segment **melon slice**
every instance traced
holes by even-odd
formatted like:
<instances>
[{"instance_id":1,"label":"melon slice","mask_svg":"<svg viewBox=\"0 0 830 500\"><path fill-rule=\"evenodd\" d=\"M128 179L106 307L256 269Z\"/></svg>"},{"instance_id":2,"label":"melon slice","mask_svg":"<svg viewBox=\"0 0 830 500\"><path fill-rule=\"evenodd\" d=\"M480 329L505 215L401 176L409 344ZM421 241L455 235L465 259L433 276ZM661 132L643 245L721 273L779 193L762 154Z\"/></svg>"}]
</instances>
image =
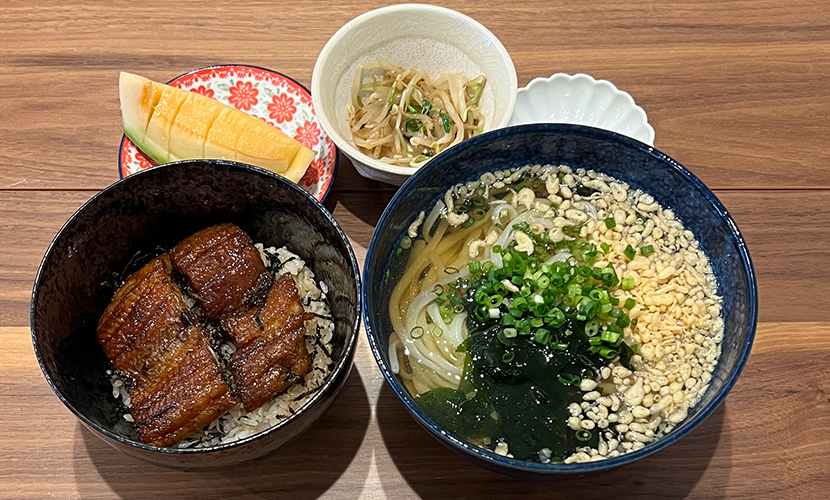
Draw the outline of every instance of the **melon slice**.
<instances>
[{"instance_id":1,"label":"melon slice","mask_svg":"<svg viewBox=\"0 0 830 500\"><path fill-rule=\"evenodd\" d=\"M224 107L214 122L207 135L204 145L204 158L210 158L232 160L236 160L237 156L236 145L248 117L245 113L230 107Z\"/></svg>"},{"instance_id":2,"label":"melon slice","mask_svg":"<svg viewBox=\"0 0 830 500\"><path fill-rule=\"evenodd\" d=\"M120 95L124 132L138 148L159 163L187 159L210 158L234 160L265 168L296 182L302 177L316 153L281 131L241 111L204 96L155 82L133 74L120 73Z\"/></svg>"},{"instance_id":3,"label":"melon slice","mask_svg":"<svg viewBox=\"0 0 830 500\"><path fill-rule=\"evenodd\" d=\"M198 152L201 158L208 158L204 154L205 142L212 125L223 109L214 105L214 100L202 98L199 94L191 92L180 108L170 130L170 136L177 139L169 142L169 156L179 158L186 158L193 152Z\"/></svg>"},{"instance_id":4,"label":"melon slice","mask_svg":"<svg viewBox=\"0 0 830 500\"><path fill-rule=\"evenodd\" d=\"M137 146L159 163L179 160L184 158L173 157L170 153L169 146L172 126L181 106L187 98L187 93L172 87L165 87L161 97L154 108L141 144L136 142Z\"/></svg>"}]
</instances>

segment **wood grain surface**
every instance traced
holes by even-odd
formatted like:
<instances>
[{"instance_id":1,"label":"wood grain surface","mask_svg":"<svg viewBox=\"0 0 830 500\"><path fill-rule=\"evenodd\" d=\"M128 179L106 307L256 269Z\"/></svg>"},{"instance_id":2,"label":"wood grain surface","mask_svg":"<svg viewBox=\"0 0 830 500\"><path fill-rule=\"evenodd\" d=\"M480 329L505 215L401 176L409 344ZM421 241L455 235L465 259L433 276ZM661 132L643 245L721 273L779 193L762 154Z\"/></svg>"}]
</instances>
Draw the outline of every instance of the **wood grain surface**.
<instances>
[{"instance_id":1,"label":"wood grain surface","mask_svg":"<svg viewBox=\"0 0 830 500\"><path fill-rule=\"evenodd\" d=\"M665 450L627 467L594 476L546 483L520 482L477 469L451 454L419 428L383 381L362 335L348 385L326 415L300 440L262 460L227 470L193 473L164 470L123 456L85 429L50 391L34 358L28 326L29 299L36 269L51 239L68 217L90 197L117 179L116 158L121 133L117 89L117 73L125 69L161 81L198 67L224 63L255 64L288 74L308 87L317 53L336 30L356 15L384 4L376 1L296 2L167 2L6 0L0 3L0 426L0 499L53 498L274 498L313 499L578 498L821 499L830 497L830 308L827 304L830 278L830 5L827 0L631 0L487 2L463 1L442 3L482 22L502 41L514 60L520 85L555 72L584 73L611 81L645 109L656 132L655 146L680 161L716 191L745 234L759 279L761 321L750 361L726 402L693 433ZM375 224L395 188L359 177L343 157L327 206L343 227L362 261Z\"/></svg>"}]
</instances>

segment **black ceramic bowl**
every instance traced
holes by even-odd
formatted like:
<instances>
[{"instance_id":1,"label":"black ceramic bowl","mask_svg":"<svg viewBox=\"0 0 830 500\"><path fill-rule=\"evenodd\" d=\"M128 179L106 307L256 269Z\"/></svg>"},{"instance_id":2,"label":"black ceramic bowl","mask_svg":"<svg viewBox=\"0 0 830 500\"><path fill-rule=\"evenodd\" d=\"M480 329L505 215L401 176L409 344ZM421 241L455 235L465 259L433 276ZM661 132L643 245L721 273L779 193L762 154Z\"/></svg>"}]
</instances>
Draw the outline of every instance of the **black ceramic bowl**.
<instances>
[{"instance_id":1,"label":"black ceramic bowl","mask_svg":"<svg viewBox=\"0 0 830 500\"><path fill-rule=\"evenodd\" d=\"M361 310L357 261L345 235L326 209L294 184L268 171L234 162L197 160L168 164L140 172L119 181L92 198L73 215L56 236L44 258L35 280L31 309L32 340L42 371L57 397L95 434L124 453L164 466L182 468L219 467L262 456L302 433L327 409L348 376L353 360ZM114 397L107 375L108 361L96 339L96 325L121 279L160 252L201 229L222 222L233 222L247 232L254 241L277 247L285 246L302 257L329 289L328 299L335 324L332 375L301 410L267 431L230 444L198 449L161 448L141 443L123 416L125 410Z\"/></svg>"},{"instance_id":2,"label":"black ceramic bowl","mask_svg":"<svg viewBox=\"0 0 830 500\"><path fill-rule=\"evenodd\" d=\"M365 325L371 349L385 378L407 409L428 432L461 456L481 466L512 475L541 477L564 473L585 473L627 464L661 450L690 432L718 407L735 383L749 356L757 321L757 289L754 271L746 245L734 221L714 194L696 177L677 162L649 146L618 134L584 126L541 124L506 128L480 135L448 150L418 170L397 192L379 220L369 246L364 267L363 296ZM388 312L388 299L402 272L403 259L393 259L393 253L417 213L428 210L454 185L476 179L486 172L536 164L561 164L603 172L649 193L665 207L670 208L696 236L710 260L723 299L724 337L721 356L707 391L685 420L668 435L638 451L596 462L566 464L529 462L505 457L466 442L442 428L416 404L399 379L390 369L388 354L388 337L392 330Z\"/></svg>"}]
</instances>

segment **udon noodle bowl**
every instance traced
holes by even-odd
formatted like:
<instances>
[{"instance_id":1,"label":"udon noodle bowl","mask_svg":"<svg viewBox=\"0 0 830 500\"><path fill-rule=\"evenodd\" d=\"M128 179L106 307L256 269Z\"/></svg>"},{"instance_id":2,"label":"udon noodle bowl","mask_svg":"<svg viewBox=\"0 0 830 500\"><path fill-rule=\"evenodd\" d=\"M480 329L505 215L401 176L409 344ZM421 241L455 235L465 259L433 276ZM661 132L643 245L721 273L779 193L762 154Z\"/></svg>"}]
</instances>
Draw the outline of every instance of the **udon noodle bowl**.
<instances>
[{"instance_id":1,"label":"udon noodle bowl","mask_svg":"<svg viewBox=\"0 0 830 500\"><path fill-rule=\"evenodd\" d=\"M419 213L400 241L397 258L406 259L405 269L391 296L389 310L393 328L389 343L391 365L419 406L437 423L460 438L503 455L529 461L574 463L599 460L635 451L664 436L682 422L707 389L720 354L723 335L722 302L709 262L694 236L673 213L647 194L605 174L562 166L533 166L484 174L479 180L453 187L428 213Z\"/></svg>"}]
</instances>

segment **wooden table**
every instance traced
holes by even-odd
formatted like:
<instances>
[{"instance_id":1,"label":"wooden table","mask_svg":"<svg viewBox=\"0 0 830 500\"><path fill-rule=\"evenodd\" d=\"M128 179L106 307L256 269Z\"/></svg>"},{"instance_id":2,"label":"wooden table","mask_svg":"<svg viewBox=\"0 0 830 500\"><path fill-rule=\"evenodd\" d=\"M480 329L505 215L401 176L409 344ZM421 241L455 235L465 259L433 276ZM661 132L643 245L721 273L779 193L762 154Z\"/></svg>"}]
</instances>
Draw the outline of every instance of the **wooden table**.
<instances>
[{"instance_id":1,"label":"wooden table","mask_svg":"<svg viewBox=\"0 0 830 500\"><path fill-rule=\"evenodd\" d=\"M760 283L760 321L755 346L745 372L724 404L694 432L666 450L630 466L590 478L572 478L552 483L519 482L475 468L450 453L418 427L383 381L362 336L351 378L330 411L303 439L262 460L233 469L201 473L169 471L124 457L84 429L49 390L33 356L28 325L30 292L37 265L58 228L83 202L117 179L116 154L121 133L117 89L118 71L127 70L163 81L193 68L232 61L277 69L309 85L314 61L328 38L349 19L381 4L375 1L311 2L77 2L6 0L0 4L0 429L0 499L41 498L393 498L797 498L802 500L830 498L830 306L830 162L827 149L830 132L830 6L827 0L757 0L676 2L656 0L453 2L448 5L481 21L499 37L513 57L521 86L535 76L583 72L614 82L645 108L656 131L656 146L682 162L711 187L731 211L749 243ZM363 259L374 225L395 188L360 178L344 158L327 204Z\"/></svg>"}]
</instances>

